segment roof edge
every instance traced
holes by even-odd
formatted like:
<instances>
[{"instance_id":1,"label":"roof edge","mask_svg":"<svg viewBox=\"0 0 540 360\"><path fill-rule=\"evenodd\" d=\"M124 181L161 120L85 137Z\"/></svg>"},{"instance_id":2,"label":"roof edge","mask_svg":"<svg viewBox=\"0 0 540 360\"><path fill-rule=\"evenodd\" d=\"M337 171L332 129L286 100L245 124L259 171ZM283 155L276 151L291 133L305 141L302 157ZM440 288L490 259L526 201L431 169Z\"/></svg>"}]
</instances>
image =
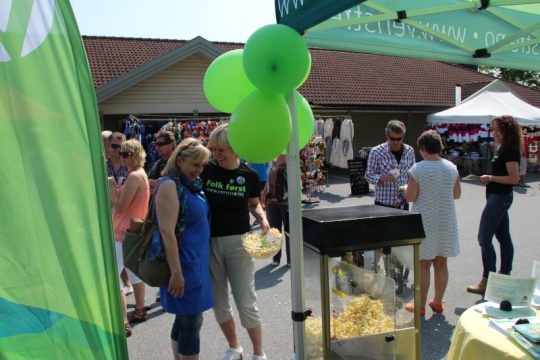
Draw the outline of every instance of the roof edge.
<instances>
[{"instance_id":1,"label":"roof edge","mask_svg":"<svg viewBox=\"0 0 540 360\"><path fill-rule=\"evenodd\" d=\"M124 74L97 88L96 89L96 95L98 103L105 101L140 82L197 53L201 53L211 58L216 58L225 52L220 47L209 41L199 36L178 47Z\"/></svg>"}]
</instances>

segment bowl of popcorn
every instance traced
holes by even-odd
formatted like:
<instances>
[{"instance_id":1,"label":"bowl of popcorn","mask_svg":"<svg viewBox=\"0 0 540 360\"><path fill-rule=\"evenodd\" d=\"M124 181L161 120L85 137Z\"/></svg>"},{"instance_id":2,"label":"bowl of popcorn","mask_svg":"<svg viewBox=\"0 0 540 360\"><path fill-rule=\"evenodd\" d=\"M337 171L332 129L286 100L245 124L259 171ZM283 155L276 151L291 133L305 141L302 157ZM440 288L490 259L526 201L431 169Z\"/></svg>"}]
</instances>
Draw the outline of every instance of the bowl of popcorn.
<instances>
[{"instance_id":1,"label":"bowl of popcorn","mask_svg":"<svg viewBox=\"0 0 540 360\"><path fill-rule=\"evenodd\" d=\"M279 252L281 248L283 240L283 236L280 231L274 228L270 228L266 235L262 236L260 233L252 232L248 232L242 236L242 242L245 249L252 257L262 259L268 258L273 256Z\"/></svg>"}]
</instances>

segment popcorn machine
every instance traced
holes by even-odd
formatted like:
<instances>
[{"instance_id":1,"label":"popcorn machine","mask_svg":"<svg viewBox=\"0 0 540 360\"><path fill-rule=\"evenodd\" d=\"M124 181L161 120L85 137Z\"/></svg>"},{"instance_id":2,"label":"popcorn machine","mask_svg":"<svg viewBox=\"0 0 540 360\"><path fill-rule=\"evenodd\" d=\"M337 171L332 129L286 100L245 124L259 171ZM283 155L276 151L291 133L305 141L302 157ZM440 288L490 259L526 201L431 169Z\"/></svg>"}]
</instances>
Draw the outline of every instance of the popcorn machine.
<instances>
[{"instance_id":1,"label":"popcorn machine","mask_svg":"<svg viewBox=\"0 0 540 360\"><path fill-rule=\"evenodd\" d=\"M305 359L396 359L405 360L420 359L420 319L418 306L412 314L405 309L406 302L412 301L419 304L419 245L425 236L420 214L374 205L303 210L302 216L304 240L305 297L306 306L311 309L311 315L305 319Z\"/></svg>"}]
</instances>

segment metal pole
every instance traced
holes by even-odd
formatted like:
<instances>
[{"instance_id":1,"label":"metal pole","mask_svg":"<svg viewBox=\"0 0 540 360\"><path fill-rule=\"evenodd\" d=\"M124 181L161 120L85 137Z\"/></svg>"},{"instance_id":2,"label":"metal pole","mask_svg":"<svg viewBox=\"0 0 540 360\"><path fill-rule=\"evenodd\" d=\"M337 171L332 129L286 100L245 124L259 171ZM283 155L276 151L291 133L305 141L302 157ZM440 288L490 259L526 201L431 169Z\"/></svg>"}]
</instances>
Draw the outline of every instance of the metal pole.
<instances>
[{"instance_id":1,"label":"metal pole","mask_svg":"<svg viewBox=\"0 0 540 360\"><path fill-rule=\"evenodd\" d=\"M291 113L292 123L292 132L291 139L287 148L287 171L290 232L291 278L292 309L293 313L303 313L305 310L304 287L304 267L302 222L301 193L300 166L298 134L299 135L297 106L296 99L297 92L296 89L287 94L287 101ZM303 321L293 321L293 331L296 359L305 359L304 352L304 339L305 337Z\"/></svg>"}]
</instances>

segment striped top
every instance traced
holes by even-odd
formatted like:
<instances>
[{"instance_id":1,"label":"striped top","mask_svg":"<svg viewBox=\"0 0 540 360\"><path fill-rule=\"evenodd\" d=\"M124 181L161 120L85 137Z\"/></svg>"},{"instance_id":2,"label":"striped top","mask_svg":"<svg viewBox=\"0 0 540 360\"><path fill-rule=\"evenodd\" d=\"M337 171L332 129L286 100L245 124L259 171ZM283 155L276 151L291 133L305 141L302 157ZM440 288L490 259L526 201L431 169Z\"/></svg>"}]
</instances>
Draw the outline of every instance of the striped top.
<instances>
[{"instance_id":1,"label":"striped top","mask_svg":"<svg viewBox=\"0 0 540 360\"><path fill-rule=\"evenodd\" d=\"M457 222L454 195L454 187L458 174L456 166L448 160L442 159L437 161L422 161L416 164L409 170L409 174L419 183L417 198L413 204L411 211L421 213L426 237L420 245L420 260L431 260L437 256L454 257L460 253Z\"/></svg>"}]
</instances>

